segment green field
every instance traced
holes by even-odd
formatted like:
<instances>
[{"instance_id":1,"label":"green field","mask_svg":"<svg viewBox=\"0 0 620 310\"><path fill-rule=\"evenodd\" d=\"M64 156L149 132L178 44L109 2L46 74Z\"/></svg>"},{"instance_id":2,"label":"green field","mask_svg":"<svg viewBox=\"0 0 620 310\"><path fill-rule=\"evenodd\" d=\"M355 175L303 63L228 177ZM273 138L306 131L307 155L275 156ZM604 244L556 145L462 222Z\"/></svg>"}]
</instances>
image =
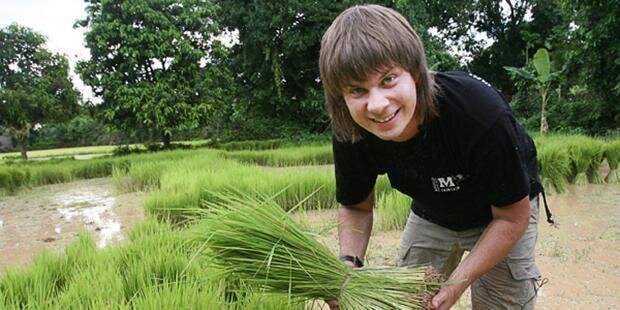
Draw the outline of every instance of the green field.
<instances>
[{"instance_id":1,"label":"green field","mask_svg":"<svg viewBox=\"0 0 620 310\"><path fill-rule=\"evenodd\" d=\"M90 236L84 234L66 248L63 254L42 253L37 256L32 265L24 269L9 268L0 279L0 305L7 309L22 308L154 308L203 307L223 309L276 309L305 308L304 302L281 295L267 295L225 274L191 237L197 210L221 198L221 194L234 190L258 197L270 196L286 211L303 201L296 212L336 207L333 168L322 166L331 163L331 147L327 144L254 150L233 150L204 148L118 156L79 161L70 159L0 164L0 193L7 195L41 185L95 177L112 177L119 192L145 191L148 195L144 206L149 218L132 229L127 242L121 245L98 250ZM542 168L542 177L549 191L562 192L568 183L599 182L614 182L613 176L617 174L619 141L600 140L582 136L561 136L536 137ZM377 181L377 230L401 230L408 215L409 198L392 190L386 177L382 176ZM76 150L49 150L47 154L68 155ZM599 170L606 162L608 168Z\"/></svg>"}]
</instances>

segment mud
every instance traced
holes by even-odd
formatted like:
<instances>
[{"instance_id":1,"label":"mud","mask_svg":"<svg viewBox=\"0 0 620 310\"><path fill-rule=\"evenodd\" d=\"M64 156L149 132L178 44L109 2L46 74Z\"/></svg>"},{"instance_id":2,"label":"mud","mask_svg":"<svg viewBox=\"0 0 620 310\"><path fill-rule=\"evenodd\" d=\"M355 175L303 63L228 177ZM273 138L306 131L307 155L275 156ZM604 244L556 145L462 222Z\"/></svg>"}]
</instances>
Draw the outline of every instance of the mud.
<instances>
[{"instance_id":1,"label":"mud","mask_svg":"<svg viewBox=\"0 0 620 310\"><path fill-rule=\"evenodd\" d=\"M567 193L548 196L549 205L559 226L555 228L546 223L542 203L539 226L539 237L537 247L537 264L546 282L540 289L536 309L618 309L620 305L620 242L620 183L600 185L570 186ZM371 266L394 265L400 241L401 231L375 231L371 237L366 259ZM337 220L337 210L324 210L322 211L308 211L301 219L302 224L316 231L325 231L320 240L336 253L338 246L334 224ZM471 309L468 291L452 309Z\"/></svg>"},{"instance_id":2,"label":"mud","mask_svg":"<svg viewBox=\"0 0 620 310\"><path fill-rule=\"evenodd\" d=\"M98 247L104 247L122 240L130 227L144 218L143 205L144 193L117 194L114 189L111 178L101 178L39 187L23 192L16 196L4 197L0 198L0 270L5 266L24 265L29 264L35 252L45 249L57 251L76 238L81 231L87 231L93 234Z\"/></svg>"}]
</instances>

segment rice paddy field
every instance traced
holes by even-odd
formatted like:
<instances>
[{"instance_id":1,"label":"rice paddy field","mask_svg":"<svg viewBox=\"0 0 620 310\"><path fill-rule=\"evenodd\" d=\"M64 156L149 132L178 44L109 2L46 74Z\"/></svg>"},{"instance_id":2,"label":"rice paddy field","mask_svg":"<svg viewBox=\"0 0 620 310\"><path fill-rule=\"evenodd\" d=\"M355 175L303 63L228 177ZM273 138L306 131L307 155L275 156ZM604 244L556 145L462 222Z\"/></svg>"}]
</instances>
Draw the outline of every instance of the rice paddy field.
<instances>
[{"instance_id":1,"label":"rice paddy field","mask_svg":"<svg viewBox=\"0 0 620 310\"><path fill-rule=\"evenodd\" d=\"M304 309L325 306L320 301L308 302L282 294L272 294L248 285L226 271L197 235L202 221L197 210L222 202L222 193L237 192L251 198L272 197L273 202L289 213L290 218L333 253L337 252L335 188L329 141L295 146L275 140L233 143L213 148L205 148L78 160L70 158L30 162L13 161L0 163L0 309L133 308ZM546 282L539 290L538 309L612 309L620 305L620 208L620 187L618 169L620 158L620 141L596 139L584 136L553 135L536 138L543 178L550 206L559 224L557 229L540 220L537 260ZM375 225L366 261L372 266L393 266L411 199L391 189L387 177L381 176L377 183ZM468 301L464 296L457 305L456 309L469 309Z\"/></svg>"}]
</instances>

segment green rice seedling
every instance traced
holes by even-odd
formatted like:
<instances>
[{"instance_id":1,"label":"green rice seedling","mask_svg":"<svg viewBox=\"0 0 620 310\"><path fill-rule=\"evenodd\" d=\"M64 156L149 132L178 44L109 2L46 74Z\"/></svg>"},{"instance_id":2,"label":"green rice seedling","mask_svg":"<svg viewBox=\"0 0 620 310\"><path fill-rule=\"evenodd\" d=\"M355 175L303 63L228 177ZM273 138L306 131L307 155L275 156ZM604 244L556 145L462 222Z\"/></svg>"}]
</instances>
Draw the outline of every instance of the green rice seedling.
<instances>
[{"instance_id":1,"label":"green rice seedling","mask_svg":"<svg viewBox=\"0 0 620 310\"><path fill-rule=\"evenodd\" d=\"M255 188L251 188L246 191L250 193L255 192L273 196L279 194L273 198L279 205L288 210L295 206L299 201L303 201L303 207L306 209L317 209L332 208L336 206L335 193L335 185L333 171L308 169L299 171L288 171L284 173L272 172L264 172L262 178L264 182L257 182ZM314 193L309 199L303 199ZM260 176L255 181L259 181Z\"/></svg>"},{"instance_id":2,"label":"green rice seedling","mask_svg":"<svg viewBox=\"0 0 620 310\"><path fill-rule=\"evenodd\" d=\"M306 146L292 147L268 150L254 151L243 151L229 152L224 154L225 157L238 160L243 162L267 166L289 166L314 165L333 164L333 159L331 145L319 145L317 146Z\"/></svg>"},{"instance_id":3,"label":"green rice seedling","mask_svg":"<svg viewBox=\"0 0 620 310\"><path fill-rule=\"evenodd\" d=\"M170 283L166 282L161 285L148 287L142 294L131 301L132 308L137 309L225 309L224 293L220 290L214 289L208 284L201 284L193 281L191 282L174 282Z\"/></svg>"},{"instance_id":4,"label":"green rice seedling","mask_svg":"<svg viewBox=\"0 0 620 310\"><path fill-rule=\"evenodd\" d=\"M19 268L7 269L0 281L0 291L4 297L3 301L5 308L17 308L21 309L28 308L37 309L49 304L57 295L64 285L67 277L66 270L66 266L63 261L59 256L48 251L44 251L37 254L33 260L33 266L27 269L23 268Z\"/></svg>"},{"instance_id":5,"label":"green rice seedling","mask_svg":"<svg viewBox=\"0 0 620 310\"><path fill-rule=\"evenodd\" d=\"M270 140L257 140L237 141L229 142L220 144L216 146L217 148L229 151L246 150L259 150L274 149L279 147L283 144L283 140L277 139L272 139Z\"/></svg>"},{"instance_id":6,"label":"green rice seedling","mask_svg":"<svg viewBox=\"0 0 620 310\"><path fill-rule=\"evenodd\" d=\"M108 309L117 308L123 305L125 301L123 289L123 279L116 269L118 259L115 251L108 251L104 250L97 253L95 249L88 254L94 253L97 254L95 259L75 269L64 289L57 296L54 301L55 308L60 309L68 309L72 308L81 309Z\"/></svg>"},{"instance_id":7,"label":"green rice seedling","mask_svg":"<svg viewBox=\"0 0 620 310\"><path fill-rule=\"evenodd\" d=\"M190 260L191 255L188 250L185 239L180 231L174 231L169 225L152 220L141 225L131 232L129 238L130 242L119 250L119 262L116 267L123 280L123 293L126 300L133 300L140 297L152 287L158 287L165 284L197 280L199 274L203 276L203 282L207 280L204 269L203 260Z\"/></svg>"},{"instance_id":8,"label":"green rice seedling","mask_svg":"<svg viewBox=\"0 0 620 310\"><path fill-rule=\"evenodd\" d=\"M426 268L367 268L353 269L342 263L323 245L310 236L308 232L303 231L273 199L268 197L257 197L235 193L219 193L217 201L211 203L204 209L198 210L204 217L197 225L195 240L204 243L208 250L204 255L212 255L215 262L225 274L239 278L241 282L266 293L284 294L292 300L338 299L341 309L410 309L423 308L427 301L423 300L420 294L436 289L439 283L425 281Z\"/></svg>"},{"instance_id":9,"label":"green rice seedling","mask_svg":"<svg viewBox=\"0 0 620 310\"><path fill-rule=\"evenodd\" d=\"M540 164L540 175L543 186L548 193L561 193L565 191L568 183L568 178L571 172L571 162L568 151L561 142L548 140L547 143L541 144L538 148L538 157Z\"/></svg>"},{"instance_id":10,"label":"green rice seedling","mask_svg":"<svg viewBox=\"0 0 620 310\"><path fill-rule=\"evenodd\" d=\"M396 191L391 192L382 194L378 196L377 203L377 211L378 219L374 227L380 231L389 230L403 230L409 216L412 199L408 196Z\"/></svg>"},{"instance_id":11,"label":"green rice seedling","mask_svg":"<svg viewBox=\"0 0 620 310\"><path fill-rule=\"evenodd\" d=\"M586 173L589 182L593 184L601 184L605 182L605 181L600 171L600 168L604 158L604 151L603 147L604 145L602 141L597 139L591 139L588 145L590 152L591 159Z\"/></svg>"},{"instance_id":12,"label":"green rice seedling","mask_svg":"<svg viewBox=\"0 0 620 310\"><path fill-rule=\"evenodd\" d=\"M608 174L604 180L608 183L616 183L620 182L620 172L618 168L620 161L620 140L615 140L608 143L604 145L604 155L607 160L608 164L609 164L610 170Z\"/></svg>"},{"instance_id":13,"label":"green rice seedling","mask_svg":"<svg viewBox=\"0 0 620 310\"><path fill-rule=\"evenodd\" d=\"M573 136L566 141L571 162L573 178L573 183L579 185L588 184L588 178L587 174L594 161L596 161L600 153L600 146L593 144L593 143L591 138L584 136Z\"/></svg>"},{"instance_id":14,"label":"green rice seedling","mask_svg":"<svg viewBox=\"0 0 620 310\"><path fill-rule=\"evenodd\" d=\"M160 178L164 170L168 167L173 165L173 161L146 161L142 162L133 162L129 167L123 178L124 185L117 183L117 188L124 192L146 191L159 188L160 184ZM114 180L118 180L117 176Z\"/></svg>"},{"instance_id":15,"label":"green rice seedling","mask_svg":"<svg viewBox=\"0 0 620 310\"><path fill-rule=\"evenodd\" d=\"M32 172L31 180L33 185L37 186L51 184L63 183L71 181L73 179L71 171L66 165L58 166L44 165L31 170Z\"/></svg>"},{"instance_id":16,"label":"green rice seedling","mask_svg":"<svg viewBox=\"0 0 620 310\"><path fill-rule=\"evenodd\" d=\"M63 156L67 156L85 154L92 154L111 153L116 146L89 146L87 147L82 147L64 148L45 150L32 150L28 152L28 157L31 158L48 157ZM9 153L0 153L0 158L16 156L20 156L20 152L13 152Z\"/></svg>"},{"instance_id":17,"label":"green rice seedling","mask_svg":"<svg viewBox=\"0 0 620 310\"><path fill-rule=\"evenodd\" d=\"M243 298L229 305L231 309L250 309L273 310L293 310L316 309L312 307L312 303L307 303L302 300L297 299L293 300L281 295L271 294L267 294L259 292L252 292L250 287Z\"/></svg>"},{"instance_id":18,"label":"green rice seedling","mask_svg":"<svg viewBox=\"0 0 620 310\"><path fill-rule=\"evenodd\" d=\"M30 182L31 174L31 170L27 167L16 167L0 166L0 194L11 194L21 187L27 186Z\"/></svg>"},{"instance_id":19,"label":"green rice seedling","mask_svg":"<svg viewBox=\"0 0 620 310\"><path fill-rule=\"evenodd\" d=\"M78 161L72 170L72 174L75 178L80 179L85 179L103 177L110 176L112 172L112 168L120 162L109 159L93 159L91 160Z\"/></svg>"}]
</instances>

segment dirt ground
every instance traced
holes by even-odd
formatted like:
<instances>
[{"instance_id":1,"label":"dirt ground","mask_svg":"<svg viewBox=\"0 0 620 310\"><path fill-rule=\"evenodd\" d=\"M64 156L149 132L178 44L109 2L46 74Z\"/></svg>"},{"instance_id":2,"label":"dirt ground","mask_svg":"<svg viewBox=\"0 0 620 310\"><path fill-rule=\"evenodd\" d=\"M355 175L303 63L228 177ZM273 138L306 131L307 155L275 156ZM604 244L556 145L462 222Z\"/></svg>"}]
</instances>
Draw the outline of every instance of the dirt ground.
<instances>
[{"instance_id":1,"label":"dirt ground","mask_svg":"<svg viewBox=\"0 0 620 310\"><path fill-rule=\"evenodd\" d=\"M620 309L620 184L604 185L571 186L567 193L548 196L549 206L559 226L555 228L546 223L544 211L541 203L541 210L539 228L539 238L537 246L537 264L547 282L540 288L537 303L537 309ZM373 232L366 259L371 266L394 265L400 241L401 231ZM327 228L338 220L336 210L308 211L302 222L316 230ZM337 251L336 228L323 235L322 241L335 252ZM470 309L469 293L466 293L453 309Z\"/></svg>"},{"instance_id":2,"label":"dirt ground","mask_svg":"<svg viewBox=\"0 0 620 310\"><path fill-rule=\"evenodd\" d=\"M537 309L619 309L620 303L620 184L604 185L571 186L567 193L550 196L548 202L560 228L554 228L545 223L542 209L537 254L537 263L547 282L539 291ZM100 247L122 240L125 232L135 223L142 220L144 216L142 209L144 195L139 193L119 194L114 192L111 179L95 179L38 187L15 196L0 197L0 267L27 264L31 260L33 253L43 248L60 250L82 230L93 232ZM366 260L369 264L376 266L394 264L400 240L401 231L373 232ZM333 210L307 211L296 215L300 222L311 229L323 231L322 241L336 253L337 249L336 229L337 211ZM464 295L454 309L470 309L468 297Z\"/></svg>"}]
</instances>

